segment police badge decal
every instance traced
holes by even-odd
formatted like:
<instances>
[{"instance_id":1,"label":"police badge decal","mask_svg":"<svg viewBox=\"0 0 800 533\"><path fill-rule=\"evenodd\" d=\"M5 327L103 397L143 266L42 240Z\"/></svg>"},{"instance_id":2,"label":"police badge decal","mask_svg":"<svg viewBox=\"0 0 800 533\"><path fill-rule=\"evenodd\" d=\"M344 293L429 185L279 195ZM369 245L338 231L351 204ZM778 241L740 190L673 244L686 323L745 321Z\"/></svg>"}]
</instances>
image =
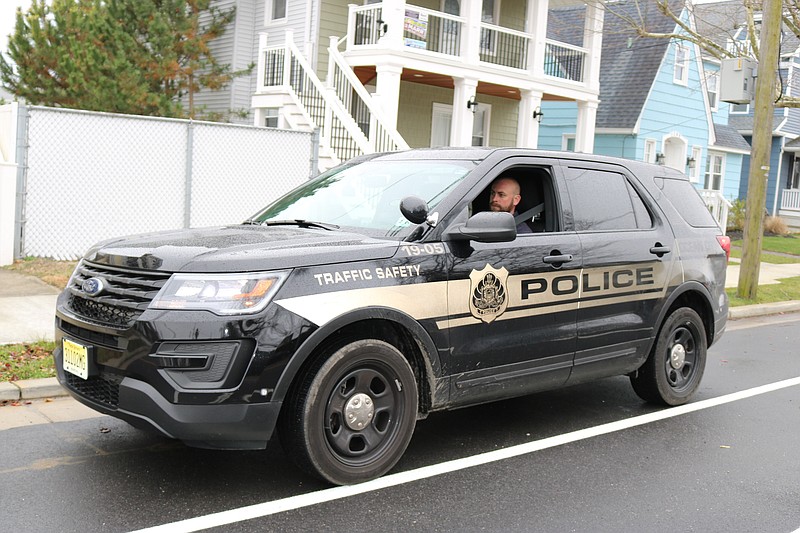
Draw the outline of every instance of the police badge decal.
<instances>
[{"instance_id":1,"label":"police badge decal","mask_svg":"<svg viewBox=\"0 0 800 533\"><path fill-rule=\"evenodd\" d=\"M504 266L497 270L487 263L483 269L470 272L470 290L469 307L473 316L487 323L491 323L506 310L508 302L506 287L508 272Z\"/></svg>"}]
</instances>

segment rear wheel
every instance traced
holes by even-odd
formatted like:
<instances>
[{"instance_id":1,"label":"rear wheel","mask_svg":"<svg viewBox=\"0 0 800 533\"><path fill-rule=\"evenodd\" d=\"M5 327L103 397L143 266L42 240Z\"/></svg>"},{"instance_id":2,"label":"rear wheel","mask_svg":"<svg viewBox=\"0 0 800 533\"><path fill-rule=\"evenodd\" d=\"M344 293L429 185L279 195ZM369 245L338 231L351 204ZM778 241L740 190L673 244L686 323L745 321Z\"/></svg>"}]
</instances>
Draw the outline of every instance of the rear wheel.
<instances>
[{"instance_id":1,"label":"rear wheel","mask_svg":"<svg viewBox=\"0 0 800 533\"><path fill-rule=\"evenodd\" d=\"M308 371L284 408L286 412L282 416L280 434L284 449L302 469L335 484L351 484L377 478L393 467L403 454L413 433L417 414L417 386L413 371L404 356L394 346L379 340L369 339L352 342L337 350L326 359L322 359Z\"/></svg>"},{"instance_id":2,"label":"rear wheel","mask_svg":"<svg viewBox=\"0 0 800 533\"><path fill-rule=\"evenodd\" d=\"M686 403L699 386L704 370L706 361L707 341L704 325L698 314L692 308L679 308L669 315L662 327L655 345L646 362L630 380L637 395L646 401L674 406Z\"/></svg>"}]
</instances>

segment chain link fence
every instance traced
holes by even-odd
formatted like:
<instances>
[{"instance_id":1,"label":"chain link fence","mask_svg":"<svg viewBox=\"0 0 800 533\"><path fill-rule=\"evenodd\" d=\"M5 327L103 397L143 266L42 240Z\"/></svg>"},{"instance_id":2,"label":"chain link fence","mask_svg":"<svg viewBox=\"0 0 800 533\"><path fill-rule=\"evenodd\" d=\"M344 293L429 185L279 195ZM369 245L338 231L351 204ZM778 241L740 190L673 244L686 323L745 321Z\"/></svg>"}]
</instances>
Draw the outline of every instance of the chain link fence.
<instances>
[{"instance_id":1,"label":"chain link fence","mask_svg":"<svg viewBox=\"0 0 800 533\"><path fill-rule=\"evenodd\" d=\"M30 106L19 116L25 123L26 135L17 141L24 147L18 188L21 201L18 255L77 260L94 242L123 235L173 229L240 223L279 196L308 179L316 167L313 135L309 133L244 126L88 112Z\"/></svg>"}]
</instances>

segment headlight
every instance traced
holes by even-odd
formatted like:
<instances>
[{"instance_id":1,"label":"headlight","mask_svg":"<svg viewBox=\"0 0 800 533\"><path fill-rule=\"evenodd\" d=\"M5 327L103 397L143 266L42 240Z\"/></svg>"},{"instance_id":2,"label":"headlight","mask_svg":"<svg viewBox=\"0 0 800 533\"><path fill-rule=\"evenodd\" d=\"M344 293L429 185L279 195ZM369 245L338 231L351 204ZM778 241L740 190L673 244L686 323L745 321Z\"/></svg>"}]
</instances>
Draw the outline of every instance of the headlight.
<instances>
[{"instance_id":1,"label":"headlight","mask_svg":"<svg viewBox=\"0 0 800 533\"><path fill-rule=\"evenodd\" d=\"M221 315L230 315L254 313L263 310L270 301L288 275L288 270L278 272L231 274L173 274L151 303L149 308L158 309L205 310Z\"/></svg>"}]
</instances>

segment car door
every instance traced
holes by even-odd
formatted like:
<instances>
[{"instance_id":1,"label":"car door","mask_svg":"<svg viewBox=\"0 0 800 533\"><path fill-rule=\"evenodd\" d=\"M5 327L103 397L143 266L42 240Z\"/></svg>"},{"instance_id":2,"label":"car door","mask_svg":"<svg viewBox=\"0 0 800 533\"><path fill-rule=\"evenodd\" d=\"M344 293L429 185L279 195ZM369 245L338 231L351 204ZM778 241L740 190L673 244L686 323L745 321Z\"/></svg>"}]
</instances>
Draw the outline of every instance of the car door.
<instances>
[{"instance_id":1,"label":"car door","mask_svg":"<svg viewBox=\"0 0 800 533\"><path fill-rule=\"evenodd\" d=\"M578 382L604 375L623 374L638 368L647 356L647 351L655 332L657 317L676 265L678 255L672 231L658 208L631 173L620 166L576 161L565 164L565 181L570 197L575 228L580 238L583 263L580 304L577 316L577 341L574 367L570 382Z\"/></svg>"},{"instance_id":2,"label":"car door","mask_svg":"<svg viewBox=\"0 0 800 533\"><path fill-rule=\"evenodd\" d=\"M580 244L575 232L566 231L562 220L564 192L554 176L555 161L519 157L507 160L492 169L465 200L463 219L489 207L488 192L494 178L511 176L521 183L524 210L540 213L533 233L519 234L512 242L448 242L453 260L448 282L449 334L450 340L451 400L452 404L466 404L513 396L563 385L568 378L574 355L578 289L572 280L577 279L581 267Z\"/></svg>"}]
</instances>

